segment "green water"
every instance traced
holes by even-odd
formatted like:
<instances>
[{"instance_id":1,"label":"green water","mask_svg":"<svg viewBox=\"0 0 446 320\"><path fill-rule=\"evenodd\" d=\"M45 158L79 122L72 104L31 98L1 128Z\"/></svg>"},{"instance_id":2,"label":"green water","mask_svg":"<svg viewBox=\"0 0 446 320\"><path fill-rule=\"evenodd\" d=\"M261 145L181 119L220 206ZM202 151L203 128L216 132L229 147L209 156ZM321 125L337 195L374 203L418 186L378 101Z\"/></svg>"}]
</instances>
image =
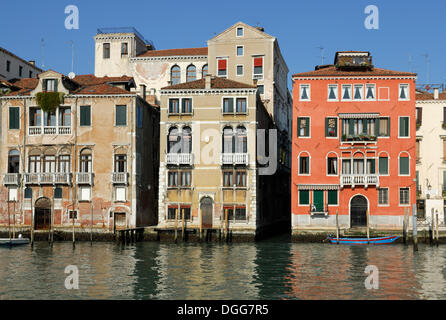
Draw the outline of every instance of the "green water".
<instances>
[{"instance_id":1,"label":"green water","mask_svg":"<svg viewBox=\"0 0 446 320\"><path fill-rule=\"evenodd\" d=\"M417 254L413 253L412 247L397 244L386 246L341 246L325 244L293 244L284 239L277 239L244 244L192 243L170 244L154 242L145 242L130 246L124 246L113 243L98 243L78 242L74 251L70 243L55 243L51 249L46 242L35 243L34 247L0 248L0 299L244 299L446 299L446 246L434 247L421 245ZM63 272L68 265L75 265L79 271L79 290L67 290L64 285L67 275ZM375 265L379 271L379 289L366 289L364 282L368 276L364 272L367 265Z\"/></svg>"}]
</instances>

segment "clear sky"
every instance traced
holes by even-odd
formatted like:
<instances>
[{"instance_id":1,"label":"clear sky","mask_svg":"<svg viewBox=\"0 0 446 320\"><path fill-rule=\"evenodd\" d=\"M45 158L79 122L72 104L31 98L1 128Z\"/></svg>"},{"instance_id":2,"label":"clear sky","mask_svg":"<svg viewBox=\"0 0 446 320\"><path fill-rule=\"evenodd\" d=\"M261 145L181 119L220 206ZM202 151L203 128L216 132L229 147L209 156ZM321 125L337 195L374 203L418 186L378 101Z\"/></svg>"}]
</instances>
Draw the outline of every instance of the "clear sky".
<instances>
[{"instance_id":1,"label":"clear sky","mask_svg":"<svg viewBox=\"0 0 446 320\"><path fill-rule=\"evenodd\" d=\"M28 60L36 60L38 65L42 66L41 39L45 38L45 69L53 69L67 75L71 70L71 39L75 44L75 74L94 73L94 36L99 27L134 27L147 39L153 41L157 49L196 47L206 46L207 40L239 21L255 26L262 26L267 33L278 38L282 53L290 70L290 74L313 70L315 65L321 63L321 52L318 47L324 47L325 63L332 63L336 50L368 50L373 56L375 66L403 71L412 71L418 73L418 83L426 83L429 74L430 83L446 83L446 30L444 22L446 18L446 0L425 0L421 1L403 0L298 0L289 1L279 0L234 0L216 1L208 0L170 1L135 0L131 1L97 0L17 0L3 2L0 9L1 46ZM65 30L66 5L76 5L79 9L79 30ZM379 10L379 30L367 30L363 24L368 15L364 11L367 5L376 5ZM430 66L428 74L425 54L429 54Z\"/></svg>"}]
</instances>

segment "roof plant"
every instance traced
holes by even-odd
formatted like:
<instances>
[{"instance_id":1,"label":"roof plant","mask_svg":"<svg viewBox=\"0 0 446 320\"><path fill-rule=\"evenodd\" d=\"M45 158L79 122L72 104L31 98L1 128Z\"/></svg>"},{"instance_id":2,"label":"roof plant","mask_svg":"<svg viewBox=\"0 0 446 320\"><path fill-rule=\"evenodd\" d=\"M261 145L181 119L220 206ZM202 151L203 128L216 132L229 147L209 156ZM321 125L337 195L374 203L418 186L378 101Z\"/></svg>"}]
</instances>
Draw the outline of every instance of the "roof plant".
<instances>
[{"instance_id":1,"label":"roof plant","mask_svg":"<svg viewBox=\"0 0 446 320\"><path fill-rule=\"evenodd\" d=\"M36 98L37 104L41 107L42 111L47 112L51 112L55 110L59 105L63 103L63 99L64 93L58 92L40 92L36 94Z\"/></svg>"}]
</instances>

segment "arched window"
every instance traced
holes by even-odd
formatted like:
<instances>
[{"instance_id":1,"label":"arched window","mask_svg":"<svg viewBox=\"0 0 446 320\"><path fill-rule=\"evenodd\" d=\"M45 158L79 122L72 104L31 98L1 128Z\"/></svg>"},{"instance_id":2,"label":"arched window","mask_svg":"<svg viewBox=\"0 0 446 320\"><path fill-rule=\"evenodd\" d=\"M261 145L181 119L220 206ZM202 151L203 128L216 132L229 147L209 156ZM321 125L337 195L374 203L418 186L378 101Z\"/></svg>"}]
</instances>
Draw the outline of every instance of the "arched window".
<instances>
[{"instance_id":1,"label":"arched window","mask_svg":"<svg viewBox=\"0 0 446 320\"><path fill-rule=\"evenodd\" d=\"M171 68L171 79L172 85L173 85L177 84L181 82L181 71L179 66L176 65Z\"/></svg>"},{"instance_id":2,"label":"arched window","mask_svg":"<svg viewBox=\"0 0 446 320\"><path fill-rule=\"evenodd\" d=\"M43 172L48 173L52 173L56 172L56 150L52 148L48 148L50 149L45 150L45 152L43 160Z\"/></svg>"},{"instance_id":3,"label":"arched window","mask_svg":"<svg viewBox=\"0 0 446 320\"><path fill-rule=\"evenodd\" d=\"M301 152L298 157L299 165L299 174L301 175L310 174L310 156L308 152Z\"/></svg>"},{"instance_id":4,"label":"arched window","mask_svg":"<svg viewBox=\"0 0 446 320\"><path fill-rule=\"evenodd\" d=\"M82 150L80 156L80 172L89 173L87 172L92 172L92 150L87 148Z\"/></svg>"},{"instance_id":5,"label":"arched window","mask_svg":"<svg viewBox=\"0 0 446 320\"><path fill-rule=\"evenodd\" d=\"M327 175L337 175L338 173L338 159L337 154L333 152L329 152L327 155Z\"/></svg>"},{"instance_id":6,"label":"arched window","mask_svg":"<svg viewBox=\"0 0 446 320\"><path fill-rule=\"evenodd\" d=\"M65 173L70 173L71 169L70 171L71 166L70 155L69 150L65 149L64 149L59 152L58 163L59 168L58 172Z\"/></svg>"},{"instance_id":7,"label":"arched window","mask_svg":"<svg viewBox=\"0 0 446 320\"><path fill-rule=\"evenodd\" d=\"M247 153L247 132L245 127L241 126L238 126L236 130L236 153Z\"/></svg>"},{"instance_id":8,"label":"arched window","mask_svg":"<svg viewBox=\"0 0 446 320\"><path fill-rule=\"evenodd\" d=\"M196 81L196 67L194 65L190 65L187 67L186 74L186 82Z\"/></svg>"},{"instance_id":9,"label":"arched window","mask_svg":"<svg viewBox=\"0 0 446 320\"><path fill-rule=\"evenodd\" d=\"M205 64L202 69L202 78L204 78L208 73L208 66L209 65Z\"/></svg>"},{"instance_id":10,"label":"arched window","mask_svg":"<svg viewBox=\"0 0 446 320\"><path fill-rule=\"evenodd\" d=\"M18 150L12 150L9 152L8 159L8 173L19 173L20 167L19 168L20 162L20 154Z\"/></svg>"},{"instance_id":11,"label":"arched window","mask_svg":"<svg viewBox=\"0 0 446 320\"><path fill-rule=\"evenodd\" d=\"M192 141L191 128L189 127L184 127L182 131L182 148L181 153L191 153L192 151Z\"/></svg>"},{"instance_id":12,"label":"arched window","mask_svg":"<svg viewBox=\"0 0 446 320\"><path fill-rule=\"evenodd\" d=\"M233 133L233 129L230 127L225 127L223 130L223 153L234 153L235 149L235 138Z\"/></svg>"},{"instance_id":13,"label":"arched window","mask_svg":"<svg viewBox=\"0 0 446 320\"><path fill-rule=\"evenodd\" d=\"M181 149L181 141L179 131L177 128L178 127L173 127L169 129L168 140L168 153L180 153Z\"/></svg>"}]
</instances>

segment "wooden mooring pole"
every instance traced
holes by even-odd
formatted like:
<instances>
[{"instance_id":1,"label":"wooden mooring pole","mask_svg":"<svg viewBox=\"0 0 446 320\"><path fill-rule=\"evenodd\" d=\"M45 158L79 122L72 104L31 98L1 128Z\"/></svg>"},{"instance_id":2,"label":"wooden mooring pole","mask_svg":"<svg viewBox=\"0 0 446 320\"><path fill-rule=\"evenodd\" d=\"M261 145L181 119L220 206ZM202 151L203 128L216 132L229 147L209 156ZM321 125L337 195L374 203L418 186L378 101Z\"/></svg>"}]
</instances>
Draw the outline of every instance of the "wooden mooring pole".
<instances>
[{"instance_id":1,"label":"wooden mooring pole","mask_svg":"<svg viewBox=\"0 0 446 320\"><path fill-rule=\"evenodd\" d=\"M182 209L182 241L185 241L185 222L184 209Z\"/></svg>"},{"instance_id":2,"label":"wooden mooring pole","mask_svg":"<svg viewBox=\"0 0 446 320\"><path fill-rule=\"evenodd\" d=\"M407 244L407 220L408 208L405 208L405 213L403 221L403 242L406 246Z\"/></svg>"},{"instance_id":3,"label":"wooden mooring pole","mask_svg":"<svg viewBox=\"0 0 446 320\"><path fill-rule=\"evenodd\" d=\"M339 244L339 227L338 214L338 210L336 210L336 234L337 244Z\"/></svg>"},{"instance_id":4,"label":"wooden mooring pole","mask_svg":"<svg viewBox=\"0 0 446 320\"><path fill-rule=\"evenodd\" d=\"M225 227L224 232L224 240L227 241L228 239L228 226L229 228L228 223L228 209L225 209L225 222L224 229Z\"/></svg>"},{"instance_id":5,"label":"wooden mooring pole","mask_svg":"<svg viewBox=\"0 0 446 320\"><path fill-rule=\"evenodd\" d=\"M367 227L367 242L369 245L370 241L370 237L369 224L369 210L366 210Z\"/></svg>"},{"instance_id":6,"label":"wooden mooring pole","mask_svg":"<svg viewBox=\"0 0 446 320\"><path fill-rule=\"evenodd\" d=\"M202 220L203 222L202 218L202 214L203 212L201 208L200 209L200 215L199 230L199 239L201 242L202 238L202 231L203 229Z\"/></svg>"},{"instance_id":7,"label":"wooden mooring pole","mask_svg":"<svg viewBox=\"0 0 446 320\"><path fill-rule=\"evenodd\" d=\"M438 212L436 212L436 224L435 228L436 227L435 231L436 235L436 244L438 247L439 243L439 219Z\"/></svg>"},{"instance_id":8,"label":"wooden mooring pole","mask_svg":"<svg viewBox=\"0 0 446 320\"><path fill-rule=\"evenodd\" d=\"M416 204L413 204L413 240L414 248L413 246L414 251L418 251L418 247L417 230L417 211Z\"/></svg>"},{"instance_id":9,"label":"wooden mooring pole","mask_svg":"<svg viewBox=\"0 0 446 320\"><path fill-rule=\"evenodd\" d=\"M434 215L433 210L432 208L431 220L431 224L429 226L429 244L432 245L433 245L433 240L434 224Z\"/></svg>"},{"instance_id":10,"label":"wooden mooring pole","mask_svg":"<svg viewBox=\"0 0 446 320\"><path fill-rule=\"evenodd\" d=\"M177 231L178 215L178 210L179 209L175 210L175 216L174 231L174 240L176 243L177 239L177 235L178 237Z\"/></svg>"}]
</instances>

